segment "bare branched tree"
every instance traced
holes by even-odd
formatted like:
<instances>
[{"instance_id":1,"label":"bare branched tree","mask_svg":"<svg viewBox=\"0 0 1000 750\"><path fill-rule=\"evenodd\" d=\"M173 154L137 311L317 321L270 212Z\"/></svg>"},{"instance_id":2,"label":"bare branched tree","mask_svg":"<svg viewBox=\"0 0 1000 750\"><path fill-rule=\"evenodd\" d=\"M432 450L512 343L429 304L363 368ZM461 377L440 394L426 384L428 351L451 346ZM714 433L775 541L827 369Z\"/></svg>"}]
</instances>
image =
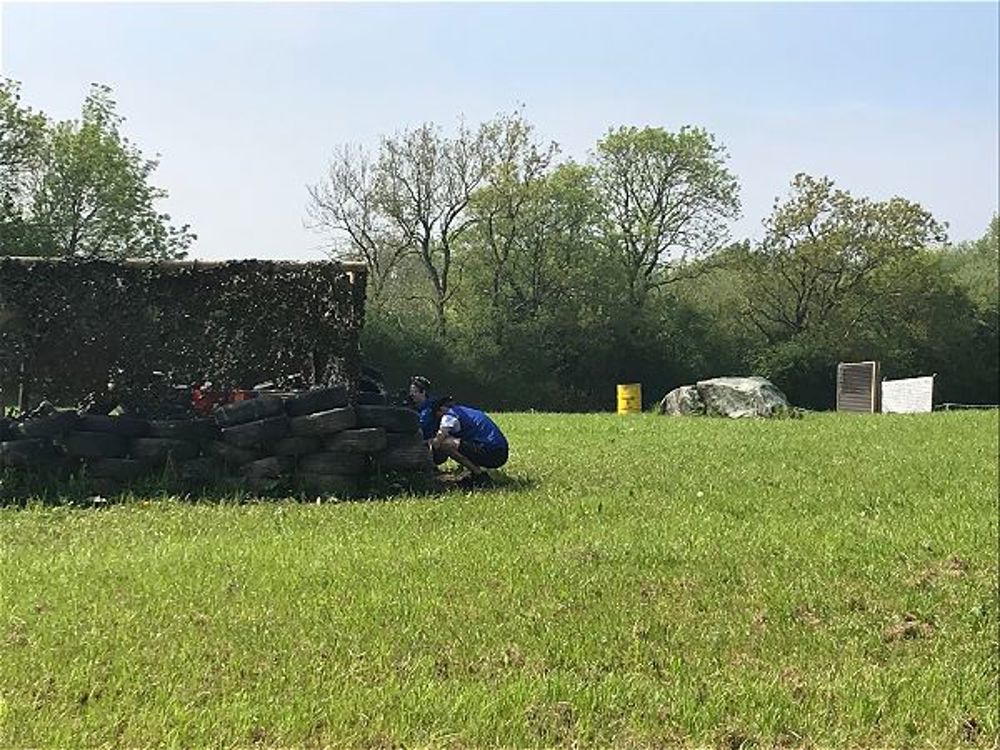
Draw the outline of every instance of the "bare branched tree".
<instances>
[{"instance_id":1,"label":"bare branched tree","mask_svg":"<svg viewBox=\"0 0 1000 750\"><path fill-rule=\"evenodd\" d=\"M432 289L432 301L438 334L446 336L446 307L452 293L450 278L454 257L454 244L475 220L468 208L472 194L488 177L491 165L490 126L486 124L473 131L462 122L454 139L445 137L435 125L427 124L382 141L376 190L381 210L393 222L400 237L407 238L425 270Z\"/></svg>"},{"instance_id":2,"label":"bare branched tree","mask_svg":"<svg viewBox=\"0 0 1000 750\"><path fill-rule=\"evenodd\" d=\"M363 261L368 268L369 286L369 298L375 306L380 303L387 282L412 247L407 233L400 234L379 209L379 197L376 191L377 176L375 164L368 153L359 146L344 145L337 150L330 162L326 179L319 184L308 187L309 199L307 210L310 228L325 235L330 243L328 250L332 257L342 260Z\"/></svg>"}]
</instances>

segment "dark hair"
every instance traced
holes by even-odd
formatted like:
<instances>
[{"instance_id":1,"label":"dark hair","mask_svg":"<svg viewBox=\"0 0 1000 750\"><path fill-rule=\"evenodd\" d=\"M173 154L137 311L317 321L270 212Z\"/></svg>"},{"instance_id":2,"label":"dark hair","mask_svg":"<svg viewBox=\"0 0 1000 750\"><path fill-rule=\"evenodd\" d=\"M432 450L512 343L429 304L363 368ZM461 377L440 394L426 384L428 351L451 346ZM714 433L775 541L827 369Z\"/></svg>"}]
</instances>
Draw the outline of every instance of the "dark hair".
<instances>
[{"instance_id":1,"label":"dark hair","mask_svg":"<svg viewBox=\"0 0 1000 750\"><path fill-rule=\"evenodd\" d=\"M444 396L433 400L431 404L431 413L434 414L443 406L450 406L453 402L452 396Z\"/></svg>"},{"instance_id":2,"label":"dark hair","mask_svg":"<svg viewBox=\"0 0 1000 750\"><path fill-rule=\"evenodd\" d=\"M410 378L410 385L415 386L420 390L425 393L429 392L431 385L430 381L425 377L418 375L416 375Z\"/></svg>"}]
</instances>

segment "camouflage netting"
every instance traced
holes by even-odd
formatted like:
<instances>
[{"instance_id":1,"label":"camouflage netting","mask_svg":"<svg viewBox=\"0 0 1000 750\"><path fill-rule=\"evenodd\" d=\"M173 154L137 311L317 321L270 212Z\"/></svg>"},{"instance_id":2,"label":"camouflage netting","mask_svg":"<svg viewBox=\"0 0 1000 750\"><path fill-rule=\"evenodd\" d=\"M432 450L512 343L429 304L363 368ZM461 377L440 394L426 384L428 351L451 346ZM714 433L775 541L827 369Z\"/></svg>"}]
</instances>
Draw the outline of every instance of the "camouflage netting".
<instances>
[{"instance_id":1,"label":"camouflage netting","mask_svg":"<svg viewBox=\"0 0 1000 750\"><path fill-rule=\"evenodd\" d=\"M79 259L32 259L0 258L0 382L7 404L22 378L32 403L45 399L58 404L75 404L93 394L117 403L154 403L163 396L155 390L166 372L173 382L188 384L208 380L221 389L249 388L263 381L299 375L299 388L343 382L352 391L360 370L359 338L364 318L365 270L333 263L286 263L262 261L236 261L221 263L131 261L124 263Z\"/></svg>"}]
</instances>

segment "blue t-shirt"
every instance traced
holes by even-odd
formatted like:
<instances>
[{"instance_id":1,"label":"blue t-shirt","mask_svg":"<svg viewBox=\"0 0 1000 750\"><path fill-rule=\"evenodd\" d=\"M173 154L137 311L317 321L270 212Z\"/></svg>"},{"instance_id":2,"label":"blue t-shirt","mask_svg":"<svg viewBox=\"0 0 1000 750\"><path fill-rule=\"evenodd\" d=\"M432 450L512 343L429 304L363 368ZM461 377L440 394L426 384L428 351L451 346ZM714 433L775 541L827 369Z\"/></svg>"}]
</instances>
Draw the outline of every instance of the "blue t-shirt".
<instances>
[{"instance_id":1,"label":"blue t-shirt","mask_svg":"<svg viewBox=\"0 0 1000 750\"><path fill-rule=\"evenodd\" d=\"M463 440L482 445L489 448L507 448L507 440L497 425L485 413L471 407L456 404L447 410L442 418L442 427L446 428L450 434Z\"/></svg>"},{"instance_id":2,"label":"blue t-shirt","mask_svg":"<svg viewBox=\"0 0 1000 750\"><path fill-rule=\"evenodd\" d=\"M429 396L418 410L418 416L420 427L424 440L430 440L436 435L436 427L434 415L431 408L433 399Z\"/></svg>"}]
</instances>

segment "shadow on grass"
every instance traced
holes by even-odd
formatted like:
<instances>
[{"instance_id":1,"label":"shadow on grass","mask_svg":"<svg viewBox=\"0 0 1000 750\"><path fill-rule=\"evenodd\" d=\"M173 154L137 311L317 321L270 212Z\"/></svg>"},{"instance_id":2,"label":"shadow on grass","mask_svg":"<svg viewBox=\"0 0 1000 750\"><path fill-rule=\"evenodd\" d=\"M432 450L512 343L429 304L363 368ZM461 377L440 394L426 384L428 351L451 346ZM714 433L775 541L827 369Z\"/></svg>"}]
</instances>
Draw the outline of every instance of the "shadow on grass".
<instances>
[{"instance_id":1,"label":"shadow on grass","mask_svg":"<svg viewBox=\"0 0 1000 750\"><path fill-rule=\"evenodd\" d=\"M241 485L239 478L220 476L207 480L186 480L167 469L157 474L132 482L110 487L106 481L80 474L72 475L53 473L0 470L0 508L23 508L36 505L56 507L95 508L144 501L179 501L194 504L254 504L271 502L334 503L382 502L413 498L437 497L464 493L489 494L525 491L536 486L534 479L494 472L491 486L469 489L458 483L455 474L403 474L387 473L364 478L355 491L334 494L311 491L296 487L287 479L274 480L272 485L249 489Z\"/></svg>"}]
</instances>

